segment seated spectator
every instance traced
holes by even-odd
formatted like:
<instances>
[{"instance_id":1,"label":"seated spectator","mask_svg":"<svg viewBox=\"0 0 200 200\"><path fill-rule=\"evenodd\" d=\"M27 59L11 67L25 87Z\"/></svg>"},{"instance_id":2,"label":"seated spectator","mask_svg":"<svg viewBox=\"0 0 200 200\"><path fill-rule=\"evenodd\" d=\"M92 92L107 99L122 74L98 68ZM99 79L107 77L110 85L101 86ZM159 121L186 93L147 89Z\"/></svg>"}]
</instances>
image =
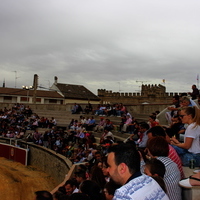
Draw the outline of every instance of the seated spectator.
<instances>
[{"instance_id":1,"label":"seated spectator","mask_svg":"<svg viewBox=\"0 0 200 200\"><path fill-rule=\"evenodd\" d=\"M111 180L111 181L106 183L104 187L104 190L103 190L106 200L112 200L114 196L115 190L119 188L120 187L122 187L120 185Z\"/></svg>"},{"instance_id":2,"label":"seated spectator","mask_svg":"<svg viewBox=\"0 0 200 200\"><path fill-rule=\"evenodd\" d=\"M84 110L84 113L88 114L93 111L93 108L91 104L89 102L88 105L87 104Z\"/></svg>"},{"instance_id":3,"label":"seated spectator","mask_svg":"<svg viewBox=\"0 0 200 200\"><path fill-rule=\"evenodd\" d=\"M131 140L129 141L135 141L136 142L139 138L139 133L140 135L139 131L140 129L139 124L136 120L134 123L134 125L129 125L131 126L129 130L130 130L130 134L131 134L127 140L127 141ZM133 132L132 130L133 128Z\"/></svg>"},{"instance_id":4,"label":"seated spectator","mask_svg":"<svg viewBox=\"0 0 200 200\"><path fill-rule=\"evenodd\" d=\"M138 134L135 132L137 132L136 128L137 130L137 124L138 124L137 120L133 117L132 116L132 121L130 125L129 123L128 130L130 134Z\"/></svg>"},{"instance_id":5,"label":"seated spectator","mask_svg":"<svg viewBox=\"0 0 200 200\"><path fill-rule=\"evenodd\" d=\"M80 186L82 182L86 180L87 176L86 178L86 171L84 170L78 170L78 171L74 173L75 177L76 180L79 185ZM79 188L80 190L80 187Z\"/></svg>"},{"instance_id":6,"label":"seated spectator","mask_svg":"<svg viewBox=\"0 0 200 200\"><path fill-rule=\"evenodd\" d=\"M83 112L83 110L80 104L76 104L78 105L77 111L76 109L76 114L81 114L79 113Z\"/></svg>"},{"instance_id":7,"label":"seated spectator","mask_svg":"<svg viewBox=\"0 0 200 200\"><path fill-rule=\"evenodd\" d=\"M79 120L80 124L84 125L86 122L86 118L84 116L80 116Z\"/></svg>"},{"instance_id":8,"label":"seated spectator","mask_svg":"<svg viewBox=\"0 0 200 200\"><path fill-rule=\"evenodd\" d=\"M180 102L179 97L178 95L174 95L172 100L173 106L169 106L168 109L169 111L165 113L165 115L169 125L173 122L170 121L172 120L170 119L178 114L178 111L180 107Z\"/></svg>"},{"instance_id":9,"label":"seated spectator","mask_svg":"<svg viewBox=\"0 0 200 200\"><path fill-rule=\"evenodd\" d=\"M86 130L88 131L89 129L91 132L96 125L96 121L93 116L89 119L91 120L89 122L86 126Z\"/></svg>"},{"instance_id":10,"label":"seated spectator","mask_svg":"<svg viewBox=\"0 0 200 200\"><path fill-rule=\"evenodd\" d=\"M68 129L72 129L70 128L74 125L74 121L76 120L72 119L71 120L68 126Z\"/></svg>"},{"instance_id":11,"label":"seated spectator","mask_svg":"<svg viewBox=\"0 0 200 200\"><path fill-rule=\"evenodd\" d=\"M39 120L35 119L32 124L31 127L32 130L36 130L38 127L38 121Z\"/></svg>"},{"instance_id":12,"label":"seated spectator","mask_svg":"<svg viewBox=\"0 0 200 200\"><path fill-rule=\"evenodd\" d=\"M199 139L200 135L200 110L195 106L193 107L184 107L180 112L180 116L182 120L182 123L187 124L188 124L188 128L187 126L184 137L184 141L183 143L179 142L176 138L172 137L171 139L171 143L176 150L178 154L181 158L183 166L189 166L190 164L190 160L193 159L195 160L195 166L200 166L200 143Z\"/></svg>"},{"instance_id":13,"label":"seated spectator","mask_svg":"<svg viewBox=\"0 0 200 200\"><path fill-rule=\"evenodd\" d=\"M47 191L43 190L45 191L36 191L35 194L36 195L35 200L44 200L42 199L49 200L53 200L53 197L51 193Z\"/></svg>"},{"instance_id":14,"label":"seated spectator","mask_svg":"<svg viewBox=\"0 0 200 200\"><path fill-rule=\"evenodd\" d=\"M149 123L148 121L150 128L151 128L155 126L158 126L160 124L156 121L156 117L154 115L150 115L152 116L149 116Z\"/></svg>"},{"instance_id":15,"label":"seated spectator","mask_svg":"<svg viewBox=\"0 0 200 200\"><path fill-rule=\"evenodd\" d=\"M59 135L56 139L56 140L54 144L54 151L58 152L56 153L61 153L62 146L63 144L60 136Z\"/></svg>"},{"instance_id":16,"label":"seated spectator","mask_svg":"<svg viewBox=\"0 0 200 200\"><path fill-rule=\"evenodd\" d=\"M99 166L99 162L97 166L97 164L95 165L91 168L91 173L90 171L91 175L90 180L91 180L97 183L101 188L103 191L104 185L105 187L106 181L104 175L101 168Z\"/></svg>"},{"instance_id":17,"label":"seated spectator","mask_svg":"<svg viewBox=\"0 0 200 200\"><path fill-rule=\"evenodd\" d=\"M156 180L161 187L165 192L166 193L167 193L166 186L163 179L165 174L166 168L165 170L165 165L159 160L158 160L155 158L151 158L150 160L146 160L146 162L144 168L144 173L149 176L150 176Z\"/></svg>"},{"instance_id":18,"label":"seated spectator","mask_svg":"<svg viewBox=\"0 0 200 200\"><path fill-rule=\"evenodd\" d=\"M116 190L114 194L114 199L138 199L143 200L148 199L167 200L169 199L156 181L150 177L144 174L141 174L140 170L140 156L136 148L131 144L120 143L122 144L112 146L109 150L108 157L108 164L109 166L108 171L111 177L116 183L122 186Z\"/></svg>"},{"instance_id":19,"label":"seated spectator","mask_svg":"<svg viewBox=\"0 0 200 200\"><path fill-rule=\"evenodd\" d=\"M102 131L104 130L105 122L105 121L103 117L100 117L100 119L99 123L95 126L94 130L95 132Z\"/></svg>"},{"instance_id":20,"label":"seated spectator","mask_svg":"<svg viewBox=\"0 0 200 200\"><path fill-rule=\"evenodd\" d=\"M150 158L156 158L162 162L165 166L166 171L165 174L164 179L166 186L168 195L170 200L181 200L181 189L179 186L179 182L181 178L181 175L179 170L177 164L173 162L169 157L168 159L169 150L169 146L166 140L162 137L158 136L159 137L154 137L148 140L147 147L148 152L147 155Z\"/></svg>"},{"instance_id":21,"label":"seated spectator","mask_svg":"<svg viewBox=\"0 0 200 200\"><path fill-rule=\"evenodd\" d=\"M110 131L113 130L114 127L113 124L110 120L111 119L107 119L105 120L104 131L106 129Z\"/></svg>"},{"instance_id":22,"label":"seated spectator","mask_svg":"<svg viewBox=\"0 0 200 200\"><path fill-rule=\"evenodd\" d=\"M89 196L87 194L81 193L73 193L69 198L69 200L91 200Z\"/></svg>"},{"instance_id":23,"label":"seated spectator","mask_svg":"<svg viewBox=\"0 0 200 200\"><path fill-rule=\"evenodd\" d=\"M67 195L70 196L70 195L79 191L77 187L78 185L77 181L73 179L70 179L66 181L64 185L64 188Z\"/></svg>"},{"instance_id":24,"label":"seated spectator","mask_svg":"<svg viewBox=\"0 0 200 200\"><path fill-rule=\"evenodd\" d=\"M139 129L138 136L139 138L136 142L137 146L140 148L145 148L147 143L148 138L147 133L148 129L149 131L149 125L145 122L143 122L139 124Z\"/></svg>"},{"instance_id":25,"label":"seated spectator","mask_svg":"<svg viewBox=\"0 0 200 200\"><path fill-rule=\"evenodd\" d=\"M38 130L34 130L36 131L33 133L33 142L36 144L40 144L41 146L42 143L42 139L41 141L42 137L41 133L38 132Z\"/></svg>"},{"instance_id":26,"label":"seated spectator","mask_svg":"<svg viewBox=\"0 0 200 200\"><path fill-rule=\"evenodd\" d=\"M89 114L90 110L88 105L87 104L84 110L84 112L85 114Z\"/></svg>"},{"instance_id":27,"label":"seated spectator","mask_svg":"<svg viewBox=\"0 0 200 200\"><path fill-rule=\"evenodd\" d=\"M80 192L85 194L91 198L89 199L96 200L102 200L104 199L102 194L101 191L101 187L95 182L91 180L87 180L83 181L80 185Z\"/></svg>"},{"instance_id":28,"label":"seated spectator","mask_svg":"<svg viewBox=\"0 0 200 200\"><path fill-rule=\"evenodd\" d=\"M180 107L189 107L193 106L191 102L189 97L185 96L183 96L180 101Z\"/></svg>"},{"instance_id":29,"label":"seated spectator","mask_svg":"<svg viewBox=\"0 0 200 200\"><path fill-rule=\"evenodd\" d=\"M102 144L106 141L104 140L107 140L107 137L110 136L114 142L114 137L112 133L112 132L107 129L104 129L104 132L100 139L100 144Z\"/></svg>"},{"instance_id":30,"label":"seated spectator","mask_svg":"<svg viewBox=\"0 0 200 200\"><path fill-rule=\"evenodd\" d=\"M104 156L102 159L102 170L104 177L107 183L108 182L110 181L110 176L107 169L108 169L109 165L108 167L107 158L107 156Z\"/></svg>"},{"instance_id":31,"label":"seated spectator","mask_svg":"<svg viewBox=\"0 0 200 200\"><path fill-rule=\"evenodd\" d=\"M74 114L77 114L78 106L75 102L74 104L71 111L73 115Z\"/></svg>"},{"instance_id":32,"label":"seated spectator","mask_svg":"<svg viewBox=\"0 0 200 200\"><path fill-rule=\"evenodd\" d=\"M92 167L100 161L102 161L102 155L100 151L94 150L92 152L92 157L89 161L89 169L90 171Z\"/></svg>"},{"instance_id":33,"label":"seated spectator","mask_svg":"<svg viewBox=\"0 0 200 200\"><path fill-rule=\"evenodd\" d=\"M56 120L53 116L49 122L48 127L49 128L51 128L57 125L57 124Z\"/></svg>"},{"instance_id":34,"label":"seated spectator","mask_svg":"<svg viewBox=\"0 0 200 200\"><path fill-rule=\"evenodd\" d=\"M106 116L111 116L112 114L112 107L109 103L108 105L107 103L106 108L104 111Z\"/></svg>"},{"instance_id":35,"label":"seated spectator","mask_svg":"<svg viewBox=\"0 0 200 200\"><path fill-rule=\"evenodd\" d=\"M179 116L178 115L171 118L171 120L172 122L170 126L168 127L170 128L166 128L166 131L170 138L172 137L176 137L176 139L180 141L180 134L184 134L185 132L185 127L181 120Z\"/></svg>"},{"instance_id":36,"label":"seated spectator","mask_svg":"<svg viewBox=\"0 0 200 200\"><path fill-rule=\"evenodd\" d=\"M127 131L128 126L132 123L132 120L130 116L128 114L126 117L126 120L122 128L122 133L128 132Z\"/></svg>"},{"instance_id":37,"label":"seated spectator","mask_svg":"<svg viewBox=\"0 0 200 200\"><path fill-rule=\"evenodd\" d=\"M126 108L121 102L118 106L117 111L116 109L117 115L117 117L120 117L124 114L126 114Z\"/></svg>"},{"instance_id":38,"label":"seated spectator","mask_svg":"<svg viewBox=\"0 0 200 200\"><path fill-rule=\"evenodd\" d=\"M119 132L122 132L122 129L125 123L127 118L126 119L126 115L122 115L120 124L119 125Z\"/></svg>"},{"instance_id":39,"label":"seated spectator","mask_svg":"<svg viewBox=\"0 0 200 200\"><path fill-rule=\"evenodd\" d=\"M168 156L172 161L176 163L178 167L181 174L181 178L184 178L184 176L181 160L176 151L170 144L170 139L168 135L166 133L164 129L160 126L156 126L152 128L147 131L147 134L149 139L153 137L157 137L160 136L164 138L168 143L169 148L169 152Z\"/></svg>"},{"instance_id":40,"label":"seated spectator","mask_svg":"<svg viewBox=\"0 0 200 200\"><path fill-rule=\"evenodd\" d=\"M105 116L106 112L105 114L106 107L104 105L100 105L99 109L97 110L96 111L95 115L104 116Z\"/></svg>"}]
</instances>

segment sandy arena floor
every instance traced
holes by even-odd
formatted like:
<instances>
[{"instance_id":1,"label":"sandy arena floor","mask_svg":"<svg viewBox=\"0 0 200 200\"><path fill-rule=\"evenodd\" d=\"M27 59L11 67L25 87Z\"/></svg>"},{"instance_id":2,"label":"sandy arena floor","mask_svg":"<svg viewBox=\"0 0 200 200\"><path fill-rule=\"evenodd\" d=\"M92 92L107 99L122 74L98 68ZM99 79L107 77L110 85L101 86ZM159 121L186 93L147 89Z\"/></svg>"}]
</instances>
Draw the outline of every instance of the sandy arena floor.
<instances>
[{"instance_id":1,"label":"sandy arena floor","mask_svg":"<svg viewBox=\"0 0 200 200\"><path fill-rule=\"evenodd\" d=\"M25 166L20 163L15 162L8 160L4 158L0 158L0 199L7 200L33 200L35 195L34 196L34 192L40 190L44 190L51 191L56 185L53 179L48 175L32 166Z\"/></svg>"}]
</instances>

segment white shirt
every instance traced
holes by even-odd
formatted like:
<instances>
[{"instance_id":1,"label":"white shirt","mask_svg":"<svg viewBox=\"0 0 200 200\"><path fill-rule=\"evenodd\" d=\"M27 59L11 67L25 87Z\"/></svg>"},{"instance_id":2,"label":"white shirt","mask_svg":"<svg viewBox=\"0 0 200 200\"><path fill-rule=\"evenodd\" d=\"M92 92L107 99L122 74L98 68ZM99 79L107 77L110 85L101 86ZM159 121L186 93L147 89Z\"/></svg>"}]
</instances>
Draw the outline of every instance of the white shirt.
<instances>
[{"instance_id":1,"label":"white shirt","mask_svg":"<svg viewBox=\"0 0 200 200\"><path fill-rule=\"evenodd\" d=\"M185 132L185 139L186 137L191 138L193 138L193 141L191 147L187 150L191 153L195 153L194 154L200 153L200 127L198 124L194 129L195 123L191 123L187 128Z\"/></svg>"},{"instance_id":2,"label":"white shirt","mask_svg":"<svg viewBox=\"0 0 200 200\"><path fill-rule=\"evenodd\" d=\"M142 175L138 177L131 180L127 183L115 191L114 197L113 200L169 200L168 196L165 193L158 184L155 180L150 177L146 175Z\"/></svg>"}]
</instances>

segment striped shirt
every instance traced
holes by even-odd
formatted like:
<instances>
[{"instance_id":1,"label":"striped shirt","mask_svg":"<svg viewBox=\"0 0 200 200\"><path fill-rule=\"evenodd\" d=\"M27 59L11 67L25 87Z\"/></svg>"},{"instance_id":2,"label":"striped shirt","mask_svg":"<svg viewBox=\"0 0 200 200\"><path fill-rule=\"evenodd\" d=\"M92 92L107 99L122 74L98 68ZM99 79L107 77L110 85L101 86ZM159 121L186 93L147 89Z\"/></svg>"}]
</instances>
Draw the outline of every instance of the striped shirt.
<instances>
[{"instance_id":1,"label":"striped shirt","mask_svg":"<svg viewBox=\"0 0 200 200\"><path fill-rule=\"evenodd\" d=\"M157 159L161 161L165 166L166 170L164 177L164 181L167 189L167 193L169 197L170 200L181 200L181 189L179 185L179 182L181 179L180 171L179 170L177 164L172 161L169 157L157 157Z\"/></svg>"},{"instance_id":2,"label":"striped shirt","mask_svg":"<svg viewBox=\"0 0 200 200\"><path fill-rule=\"evenodd\" d=\"M175 149L170 145L169 146L169 153L168 157L174 162L176 163L178 167L181 174L181 179L185 178L182 166L181 160Z\"/></svg>"}]
</instances>

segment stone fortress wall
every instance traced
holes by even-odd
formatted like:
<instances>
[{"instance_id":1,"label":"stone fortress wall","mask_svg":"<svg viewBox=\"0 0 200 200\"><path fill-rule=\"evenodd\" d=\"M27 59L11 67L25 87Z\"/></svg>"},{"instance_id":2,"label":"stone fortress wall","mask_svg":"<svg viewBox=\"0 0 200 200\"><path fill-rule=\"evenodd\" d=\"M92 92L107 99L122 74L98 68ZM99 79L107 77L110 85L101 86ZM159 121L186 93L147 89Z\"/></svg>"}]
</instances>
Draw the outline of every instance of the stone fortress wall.
<instances>
[{"instance_id":1,"label":"stone fortress wall","mask_svg":"<svg viewBox=\"0 0 200 200\"><path fill-rule=\"evenodd\" d=\"M127 93L113 92L108 90L102 89L98 89L98 95L101 99L101 103L122 103L127 105L134 104L148 103L153 104L158 104L162 103L171 104L172 102L172 97L177 94L177 95L181 95L178 93L167 93L166 91L166 87L160 84L158 85L144 85L144 83L141 87L141 93Z\"/></svg>"}]
</instances>

